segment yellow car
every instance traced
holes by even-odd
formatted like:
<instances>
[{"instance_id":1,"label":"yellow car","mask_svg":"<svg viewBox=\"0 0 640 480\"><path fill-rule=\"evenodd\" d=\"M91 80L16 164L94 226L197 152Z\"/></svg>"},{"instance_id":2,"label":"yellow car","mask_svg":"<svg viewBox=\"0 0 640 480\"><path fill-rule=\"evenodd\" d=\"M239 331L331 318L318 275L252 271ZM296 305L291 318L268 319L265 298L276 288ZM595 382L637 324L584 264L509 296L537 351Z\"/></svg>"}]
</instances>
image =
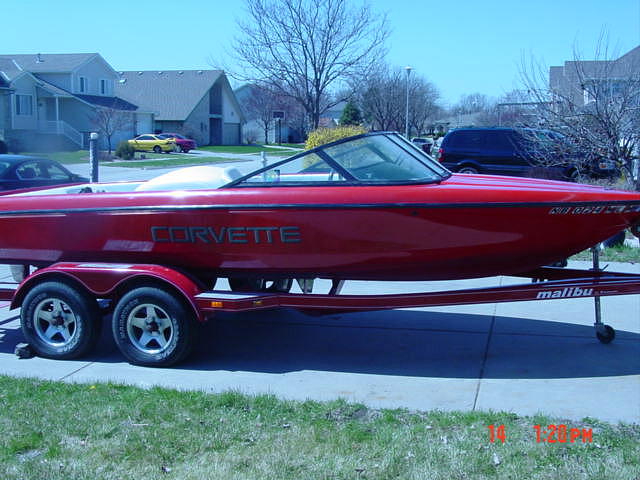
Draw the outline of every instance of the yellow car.
<instances>
[{"instance_id":1,"label":"yellow car","mask_svg":"<svg viewBox=\"0 0 640 480\"><path fill-rule=\"evenodd\" d=\"M163 139L156 135L148 134L140 135L135 138L127 141L137 151L147 151L157 153L176 151L176 142L172 139Z\"/></svg>"}]
</instances>

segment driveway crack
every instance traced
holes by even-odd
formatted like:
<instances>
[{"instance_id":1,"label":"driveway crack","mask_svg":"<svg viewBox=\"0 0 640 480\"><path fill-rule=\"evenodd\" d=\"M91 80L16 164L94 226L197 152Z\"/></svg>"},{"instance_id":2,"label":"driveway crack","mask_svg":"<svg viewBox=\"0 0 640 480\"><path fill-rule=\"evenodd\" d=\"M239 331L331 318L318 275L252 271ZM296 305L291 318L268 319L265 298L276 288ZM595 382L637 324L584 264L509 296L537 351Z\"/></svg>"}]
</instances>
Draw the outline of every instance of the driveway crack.
<instances>
[{"instance_id":1,"label":"driveway crack","mask_svg":"<svg viewBox=\"0 0 640 480\"><path fill-rule=\"evenodd\" d=\"M494 303L493 310L486 343L482 360L475 392L473 405L472 410L476 411L478 399L482 381L483 380L492 338L494 333L494 329L496 320L497 304L498 303ZM502 286L503 281L503 277L500 277L499 286Z\"/></svg>"}]
</instances>

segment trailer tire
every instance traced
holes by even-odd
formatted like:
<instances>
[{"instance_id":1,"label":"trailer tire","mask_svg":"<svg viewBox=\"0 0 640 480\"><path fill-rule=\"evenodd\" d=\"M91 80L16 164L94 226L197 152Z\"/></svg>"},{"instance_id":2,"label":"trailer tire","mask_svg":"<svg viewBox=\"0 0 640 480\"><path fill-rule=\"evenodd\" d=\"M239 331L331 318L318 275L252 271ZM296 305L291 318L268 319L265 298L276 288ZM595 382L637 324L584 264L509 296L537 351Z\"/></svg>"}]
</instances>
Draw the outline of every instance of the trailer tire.
<instances>
[{"instance_id":1,"label":"trailer tire","mask_svg":"<svg viewBox=\"0 0 640 480\"><path fill-rule=\"evenodd\" d=\"M174 365L188 356L192 349L195 335L196 321L193 311L176 295L162 289L153 287L139 287L124 295L116 305L112 320L112 329L115 342L122 353L132 364L144 366L163 367Z\"/></svg>"},{"instance_id":2,"label":"trailer tire","mask_svg":"<svg viewBox=\"0 0 640 480\"><path fill-rule=\"evenodd\" d=\"M88 292L61 282L47 281L33 287L24 298L21 309L21 324L23 333L27 341L38 356L56 359L70 359L79 357L85 354L94 347L100 335L102 320L96 299L91 296Z\"/></svg>"}]
</instances>

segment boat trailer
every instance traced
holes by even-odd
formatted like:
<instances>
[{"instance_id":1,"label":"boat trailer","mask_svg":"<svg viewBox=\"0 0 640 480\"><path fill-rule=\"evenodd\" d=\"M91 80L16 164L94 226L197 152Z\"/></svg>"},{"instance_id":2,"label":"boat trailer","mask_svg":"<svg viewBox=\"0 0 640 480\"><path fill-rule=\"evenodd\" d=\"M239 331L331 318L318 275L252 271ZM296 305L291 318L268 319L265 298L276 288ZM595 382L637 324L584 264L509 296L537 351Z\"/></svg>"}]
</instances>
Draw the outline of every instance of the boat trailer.
<instances>
[{"instance_id":1,"label":"boat trailer","mask_svg":"<svg viewBox=\"0 0 640 480\"><path fill-rule=\"evenodd\" d=\"M599 268L597 249L593 254L596 268L589 270L571 269L556 267L544 267L515 276L532 279L530 283L504 286L418 293L371 295L340 295L341 282L334 282L330 294L249 293L214 291L197 294L196 299L200 308L207 311L239 312L275 308L289 308L321 314L342 313L404 308L453 306L475 304L579 298L594 298L595 314L594 331L600 343L610 343L615 337L615 330L602 322L600 297L622 295L640 294L640 274L609 272Z\"/></svg>"},{"instance_id":2,"label":"boat trailer","mask_svg":"<svg viewBox=\"0 0 640 480\"><path fill-rule=\"evenodd\" d=\"M615 330L602 322L600 298L607 296L640 294L640 274L609 272L600 267L598 250L593 248L593 269L584 270L555 267L543 267L515 276L530 279L528 283L504 286L418 293L369 295L344 295L340 293L343 282L334 280L328 294L311 293L311 288L302 281L301 286L303 293L257 292L243 292L219 290L204 290L186 274L160 265L132 265L100 263L60 263L33 272L20 283L0 284L0 300L11 301L11 308L20 308L23 333L37 354L51 358L74 358L88 352L99 338L100 318L111 310L113 335L118 347L131 363L150 366L169 366L185 358L195 336L192 318L203 322L221 312L239 312L281 308L291 308L314 314L324 314L406 308L580 298L595 298L595 334L600 342L607 344L615 339ZM99 309L100 305L108 305L107 309Z\"/></svg>"}]
</instances>

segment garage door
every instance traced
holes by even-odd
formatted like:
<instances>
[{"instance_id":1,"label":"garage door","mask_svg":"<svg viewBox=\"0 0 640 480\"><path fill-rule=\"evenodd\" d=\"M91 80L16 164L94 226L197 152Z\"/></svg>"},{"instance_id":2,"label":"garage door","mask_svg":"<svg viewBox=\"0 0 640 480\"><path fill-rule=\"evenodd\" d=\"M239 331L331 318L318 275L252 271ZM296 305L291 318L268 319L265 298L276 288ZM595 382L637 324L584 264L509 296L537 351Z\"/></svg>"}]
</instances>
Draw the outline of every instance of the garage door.
<instances>
[{"instance_id":1,"label":"garage door","mask_svg":"<svg viewBox=\"0 0 640 480\"><path fill-rule=\"evenodd\" d=\"M153 133L152 118L152 114L136 114L136 135Z\"/></svg>"},{"instance_id":2,"label":"garage door","mask_svg":"<svg viewBox=\"0 0 640 480\"><path fill-rule=\"evenodd\" d=\"M237 145L241 143L240 138L240 123L225 123L223 130L223 145Z\"/></svg>"}]
</instances>

